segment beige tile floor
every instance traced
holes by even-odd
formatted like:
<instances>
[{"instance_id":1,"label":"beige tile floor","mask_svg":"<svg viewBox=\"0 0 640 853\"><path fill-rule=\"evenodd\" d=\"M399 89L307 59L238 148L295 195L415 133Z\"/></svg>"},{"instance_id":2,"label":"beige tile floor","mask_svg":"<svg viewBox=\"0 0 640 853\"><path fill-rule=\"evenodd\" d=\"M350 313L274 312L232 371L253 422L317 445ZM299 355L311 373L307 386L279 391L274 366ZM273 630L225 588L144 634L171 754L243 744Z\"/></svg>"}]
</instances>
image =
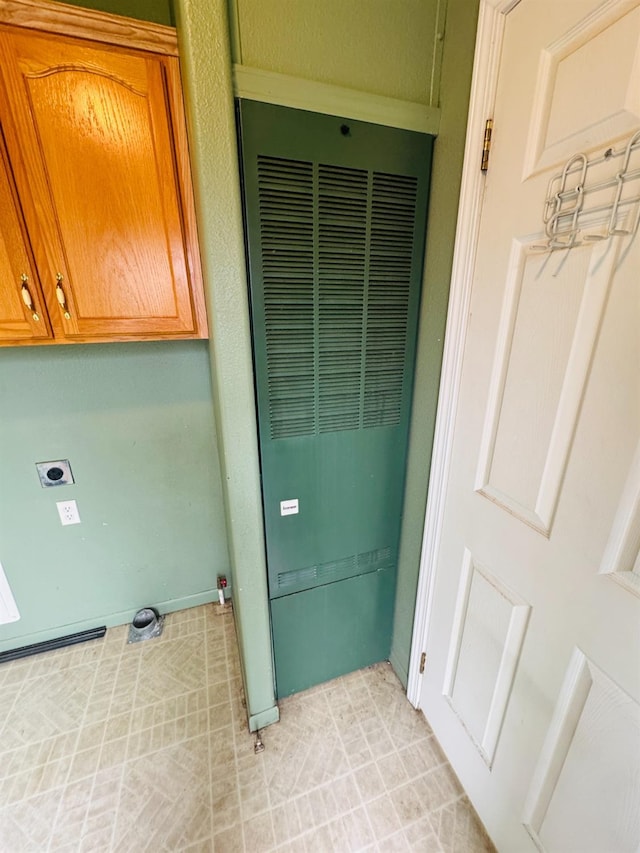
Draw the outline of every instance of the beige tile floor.
<instances>
[{"instance_id":1,"label":"beige tile floor","mask_svg":"<svg viewBox=\"0 0 640 853\"><path fill-rule=\"evenodd\" d=\"M0 665L0 853L66 851L271 851L322 853L354 851L486 851L493 850L422 715L411 708L389 664L379 664L282 701L280 723L261 732L265 750L256 756L242 703L238 656L232 614L217 615L215 604L167 615L163 637L127 646L125 626L109 630L105 639Z\"/></svg>"}]
</instances>

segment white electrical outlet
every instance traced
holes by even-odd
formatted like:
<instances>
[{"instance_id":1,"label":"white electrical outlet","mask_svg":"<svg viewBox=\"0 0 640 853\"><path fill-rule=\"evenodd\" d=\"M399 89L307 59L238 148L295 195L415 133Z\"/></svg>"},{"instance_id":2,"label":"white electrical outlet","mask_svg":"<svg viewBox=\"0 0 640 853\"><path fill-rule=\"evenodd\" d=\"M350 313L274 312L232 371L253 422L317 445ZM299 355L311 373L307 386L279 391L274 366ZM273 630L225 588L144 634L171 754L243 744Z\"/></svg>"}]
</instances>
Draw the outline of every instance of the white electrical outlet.
<instances>
[{"instance_id":1,"label":"white electrical outlet","mask_svg":"<svg viewBox=\"0 0 640 853\"><path fill-rule=\"evenodd\" d=\"M68 501L61 501L56 503L60 519L62 525L68 525L81 523L76 502L75 500L70 500Z\"/></svg>"}]
</instances>

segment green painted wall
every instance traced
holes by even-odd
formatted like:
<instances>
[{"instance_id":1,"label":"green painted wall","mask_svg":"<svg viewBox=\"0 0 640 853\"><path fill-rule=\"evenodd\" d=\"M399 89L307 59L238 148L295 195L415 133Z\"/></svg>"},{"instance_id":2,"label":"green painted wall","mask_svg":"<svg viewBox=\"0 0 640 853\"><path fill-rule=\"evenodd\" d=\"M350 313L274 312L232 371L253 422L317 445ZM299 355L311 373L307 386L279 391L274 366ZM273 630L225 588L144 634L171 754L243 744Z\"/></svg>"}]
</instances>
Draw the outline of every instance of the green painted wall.
<instances>
[{"instance_id":1,"label":"green painted wall","mask_svg":"<svg viewBox=\"0 0 640 853\"><path fill-rule=\"evenodd\" d=\"M207 298L210 321L213 374L213 394L223 478L230 555L233 568L234 610L241 654L250 727L254 730L278 719L274 690L267 589L248 301L228 29L225 0L176 0L175 4L198 214L201 254L208 290Z\"/></svg>"},{"instance_id":2,"label":"green painted wall","mask_svg":"<svg viewBox=\"0 0 640 853\"><path fill-rule=\"evenodd\" d=\"M14 348L0 350L0 558L21 613L21 621L0 627L0 651L97 625L129 622L136 609L147 604L158 605L163 612L215 599L216 574L229 571L210 387L210 368L206 341ZM42 489L34 462L69 458L76 481L75 485ZM55 501L76 499L82 524L63 527L59 522Z\"/></svg>"},{"instance_id":3,"label":"green painted wall","mask_svg":"<svg viewBox=\"0 0 640 853\"><path fill-rule=\"evenodd\" d=\"M447 0L321 0L229 0L234 62L251 67L432 106L432 76L436 95L442 42L436 38Z\"/></svg>"},{"instance_id":4,"label":"green painted wall","mask_svg":"<svg viewBox=\"0 0 640 853\"><path fill-rule=\"evenodd\" d=\"M115 14L122 15L166 25L174 25L171 0L63 0L69 4L103 11Z\"/></svg>"},{"instance_id":5,"label":"green painted wall","mask_svg":"<svg viewBox=\"0 0 640 853\"><path fill-rule=\"evenodd\" d=\"M407 681L430 463L440 376L465 138L479 0L448 0L440 92L441 122L434 149L424 284L421 312L403 520L391 661L405 687Z\"/></svg>"}]
</instances>

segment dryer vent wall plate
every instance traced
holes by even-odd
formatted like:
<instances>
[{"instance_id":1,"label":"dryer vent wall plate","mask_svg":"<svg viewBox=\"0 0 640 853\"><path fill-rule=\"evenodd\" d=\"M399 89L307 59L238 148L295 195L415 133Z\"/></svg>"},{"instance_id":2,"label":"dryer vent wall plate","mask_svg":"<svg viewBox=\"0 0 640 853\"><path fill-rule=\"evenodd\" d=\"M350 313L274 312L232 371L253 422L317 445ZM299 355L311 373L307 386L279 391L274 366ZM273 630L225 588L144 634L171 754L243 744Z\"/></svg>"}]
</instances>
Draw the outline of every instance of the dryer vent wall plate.
<instances>
[{"instance_id":1,"label":"dryer vent wall plate","mask_svg":"<svg viewBox=\"0 0 640 853\"><path fill-rule=\"evenodd\" d=\"M164 626L164 615L160 615L156 609L152 607L144 607L136 612L129 628L128 644L135 643L161 636Z\"/></svg>"},{"instance_id":2,"label":"dryer vent wall plate","mask_svg":"<svg viewBox=\"0 0 640 853\"><path fill-rule=\"evenodd\" d=\"M71 469L69 460L56 460L54 461L40 462L36 463L39 478L43 488L73 484L75 481Z\"/></svg>"}]
</instances>

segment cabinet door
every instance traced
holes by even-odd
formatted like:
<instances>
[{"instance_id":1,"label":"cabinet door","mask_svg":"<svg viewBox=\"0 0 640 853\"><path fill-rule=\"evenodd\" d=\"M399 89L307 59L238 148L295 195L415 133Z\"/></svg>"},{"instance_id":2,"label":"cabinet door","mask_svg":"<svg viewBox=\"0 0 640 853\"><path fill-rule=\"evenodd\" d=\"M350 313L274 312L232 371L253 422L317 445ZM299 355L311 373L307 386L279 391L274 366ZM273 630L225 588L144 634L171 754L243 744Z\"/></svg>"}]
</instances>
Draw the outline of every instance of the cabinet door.
<instances>
[{"instance_id":1,"label":"cabinet door","mask_svg":"<svg viewBox=\"0 0 640 853\"><path fill-rule=\"evenodd\" d=\"M15 176L21 194L56 338L69 341L203 336L200 308L194 302L188 253L183 230L184 215L170 113L170 60L142 53L42 35L24 34L6 27L0 31L0 58L12 123L6 134L9 151L20 150L23 172Z\"/></svg>"},{"instance_id":2,"label":"cabinet door","mask_svg":"<svg viewBox=\"0 0 640 853\"><path fill-rule=\"evenodd\" d=\"M26 240L26 234L0 127L0 341L8 343L30 342L40 339L51 339L51 334L44 302Z\"/></svg>"}]
</instances>

